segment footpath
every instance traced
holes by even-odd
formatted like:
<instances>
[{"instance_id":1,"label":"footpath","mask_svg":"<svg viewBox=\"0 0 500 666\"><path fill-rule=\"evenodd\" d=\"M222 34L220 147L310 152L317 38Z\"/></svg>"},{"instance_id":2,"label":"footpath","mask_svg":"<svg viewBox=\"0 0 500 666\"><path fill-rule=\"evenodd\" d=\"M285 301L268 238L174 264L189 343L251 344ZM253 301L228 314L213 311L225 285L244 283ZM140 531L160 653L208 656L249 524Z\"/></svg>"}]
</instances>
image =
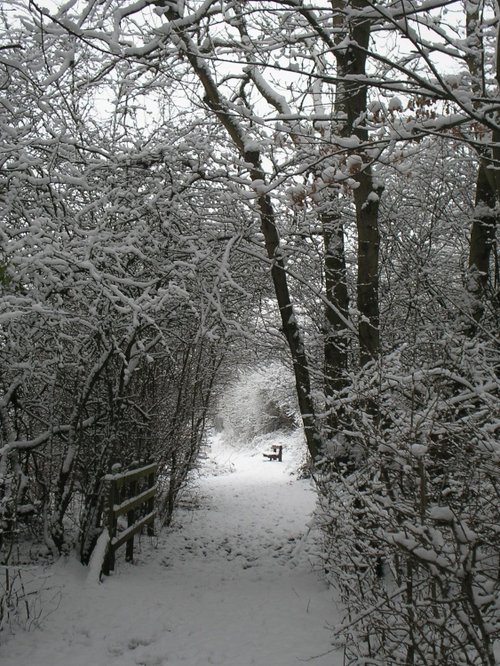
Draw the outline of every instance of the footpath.
<instances>
[{"instance_id":1,"label":"footpath","mask_svg":"<svg viewBox=\"0 0 500 666\"><path fill-rule=\"evenodd\" d=\"M38 629L18 633L0 647L0 665L11 666L290 666L306 664L313 666L341 666L343 656L332 648L330 628L336 621L333 597L311 565L314 560L314 543L307 529L315 499L310 483L290 477L285 463L264 461L261 454L232 453L215 444L212 454L176 516L175 523L152 542L145 536L133 566L118 558L116 572L101 584L87 582L85 568L72 561L58 564L46 585L46 616Z\"/></svg>"}]
</instances>

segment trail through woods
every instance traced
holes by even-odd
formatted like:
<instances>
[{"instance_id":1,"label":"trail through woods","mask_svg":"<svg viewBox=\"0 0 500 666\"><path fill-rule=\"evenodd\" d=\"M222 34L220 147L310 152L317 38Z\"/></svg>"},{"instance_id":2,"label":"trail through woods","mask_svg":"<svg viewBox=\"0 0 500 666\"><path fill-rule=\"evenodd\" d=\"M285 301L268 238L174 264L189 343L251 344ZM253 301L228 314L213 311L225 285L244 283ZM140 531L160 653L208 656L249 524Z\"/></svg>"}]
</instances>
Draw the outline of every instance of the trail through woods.
<instances>
[{"instance_id":1,"label":"trail through woods","mask_svg":"<svg viewBox=\"0 0 500 666\"><path fill-rule=\"evenodd\" d=\"M135 564L126 564L120 555L115 574L99 585L86 579L86 569L72 561L57 565L46 590L60 594L60 603L37 630L17 633L0 649L0 663L4 666L245 666L291 666L305 662L316 666L341 666L342 655L332 650L330 626L336 621L331 593L310 566L315 546L306 526L316 498L309 483L290 477L285 453L285 463L264 462L260 453L231 454L216 443L192 492L185 496L185 506L178 511L174 525L163 532L153 545L145 537Z\"/></svg>"}]
</instances>

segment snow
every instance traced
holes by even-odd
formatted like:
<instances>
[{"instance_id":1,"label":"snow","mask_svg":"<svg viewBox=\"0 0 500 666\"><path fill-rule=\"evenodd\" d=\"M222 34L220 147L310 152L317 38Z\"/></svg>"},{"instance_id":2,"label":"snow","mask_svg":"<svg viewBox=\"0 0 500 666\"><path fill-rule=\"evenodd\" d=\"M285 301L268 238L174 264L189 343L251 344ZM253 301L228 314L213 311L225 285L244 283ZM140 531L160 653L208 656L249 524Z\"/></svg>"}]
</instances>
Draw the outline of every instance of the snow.
<instances>
[{"instance_id":1,"label":"snow","mask_svg":"<svg viewBox=\"0 0 500 666\"><path fill-rule=\"evenodd\" d=\"M256 66L245 68L251 76L257 88L261 93L265 99L284 115L291 115L292 112L287 102L286 98L276 92L267 82ZM247 151L251 149L244 147Z\"/></svg>"},{"instance_id":2,"label":"snow","mask_svg":"<svg viewBox=\"0 0 500 666\"><path fill-rule=\"evenodd\" d=\"M313 657L314 666L341 666L344 657L332 648L330 627L338 621L333 595L314 568L314 531L308 526L316 495L309 482L291 477L291 452L284 448L284 463L264 461L261 450L235 452L215 440L195 486L176 515L176 523L153 540L143 536L135 564L126 564L120 550L115 573L100 584L88 584L88 570L69 557L54 567L51 585L61 588L61 603L33 632L19 632L0 647L0 663L21 666L156 666L293 666Z\"/></svg>"},{"instance_id":3,"label":"snow","mask_svg":"<svg viewBox=\"0 0 500 666\"><path fill-rule=\"evenodd\" d=\"M394 96L389 100L388 105L388 109L391 111L403 111L403 106L402 102L399 97Z\"/></svg>"},{"instance_id":4,"label":"snow","mask_svg":"<svg viewBox=\"0 0 500 666\"><path fill-rule=\"evenodd\" d=\"M244 145L244 149L245 153L249 153L260 152L262 149L262 145L260 142L253 140L247 140Z\"/></svg>"},{"instance_id":5,"label":"snow","mask_svg":"<svg viewBox=\"0 0 500 666\"><path fill-rule=\"evenodd\" d=\"M447 506L435 506L430 508L429 513L429 517L433 520L443 522L452 522L455 520L455 516L452 510Z\"/></svg>"},{"instance_id":6,"label":"snow","mask_svg":"<svg viewBox=\"0 0 500 666\"><path fill-rule=\"evenodd\" d=\"M361 168L363 163L361 156L354 154L347 156L346 165L347 169L350 173L357 171Z\"/></svg>"},{"instance_id":7,"label":"snow","mask_svg":"<svg viewBox=\"0 0 500 666\"><path fill-rule=\"evenodd\" d=\"M416 457L422 457L428 452L428 448L426 445L418 444L411 444L410 449L411 453Z\"/></svg>"},{"instance_id":8,"label":"snow","mask_svg":"<svg viewBox=\"0 0 500 666\"><path fill-rule=\"evenodd\" d=\"M91 585L98 583L110 540L109 532L106 528L100 535L92 552L88 568L87 579L87 584Z\"/></svg>"},{"instance_id":9,"label":"snow","mask_svg":"<svg viewBox=\"0 0 500 666\"><path fill-rule=\"evenodd\" d=\"M251 182L251 188L258 194L263 194L267 192L268 188L265 182L261 179L256 179Z\"/></svg>"}]
</instances>

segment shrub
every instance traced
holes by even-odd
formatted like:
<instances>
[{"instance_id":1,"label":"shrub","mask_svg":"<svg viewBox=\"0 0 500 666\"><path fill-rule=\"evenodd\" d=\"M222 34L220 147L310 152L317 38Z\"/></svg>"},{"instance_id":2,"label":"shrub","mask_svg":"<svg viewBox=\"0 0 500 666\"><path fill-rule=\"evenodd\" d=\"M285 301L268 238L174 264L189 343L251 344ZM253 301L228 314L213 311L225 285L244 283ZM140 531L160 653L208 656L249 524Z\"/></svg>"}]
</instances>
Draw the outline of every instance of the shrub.
<instances>
[{"instance_id":1,"label":"shrub","mask_svg":"<svg viewBox=\"0 0 500 666\"><path fill-rule=\"evenodd\" d=\"M345 645L347 664L495 665L494 645L500 636L500 611L498 501L500 494L498 429L500 409L499 383L496 374L496 350L492 345L463 339L441 340L440 359L417 367L409 363L409 350L405 347L356 378L350 391L339 398L348 407L357 449L363 453L355 471L349 474L334 458L328 461L320 480L320 508L317 515L325 537L325 566L345 605L345 618L335 632Z\"/></svg>"}]
</instances>

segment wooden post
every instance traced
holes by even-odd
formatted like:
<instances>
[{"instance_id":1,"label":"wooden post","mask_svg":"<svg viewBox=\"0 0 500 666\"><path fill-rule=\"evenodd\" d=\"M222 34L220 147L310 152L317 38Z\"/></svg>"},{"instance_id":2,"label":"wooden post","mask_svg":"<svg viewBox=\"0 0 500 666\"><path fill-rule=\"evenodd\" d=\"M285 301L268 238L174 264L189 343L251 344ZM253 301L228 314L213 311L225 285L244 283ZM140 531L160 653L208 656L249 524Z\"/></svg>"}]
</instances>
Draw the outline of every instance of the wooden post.
<instances>
[{"instance_id":1,"label":"wooden post","mask_svg":"<svg viewBox=\"0 0 500 666\"><path fill-rule=\"evenodd\" d=\"M126 544L126 554L125 558L127 562L133 562L134 538L133 533L130 538ZM129 483L129 491L127 494L127 498L132 498L136 495L137 487L137 482L138 481L134 480ZM132 509L127 512L127 526L130 527L134 525L135 519L135 511L136 510Z\"/></svg>"},{"instance_id":2,"label":"wooden post","mask_svg":"<svg viewBox=\"0 0 500 666\"><path fill-rule=\"evenodd\" d=\"M155 536L154 525L154 521L147 525L147 536ZM153 487L155 483L155 474L153 473L147 477L147 484L149 488ZM154 504L155 500L153 496L147 503L147 513L151 513L154 509Z\"/></svg>"},{"instance_id":3,"label":"wooden post","mask_svg":"<svg viewBox=\"0 0 500 666\"><path fill-rule=\"evenodd\" d=\"M278 461L281 462L282 462L282 454L283 446L279 446L278 449Z\"/></svg>"},{"instance_id":4,"label":"wooden post","mask_svg":"<svg viewBox=\"0 0 500 666\"><path fill-rule=\"evenodd\" d=\"M107 483L108 486L106 495L108 504L106 508L106 525L109 535L109 548L103 564L103 573L108 576L112 570L113 572L115 565L115 555L113 545L113 539L116 534L116 518L114 512L114 505L116 492L115 491L115 484L112 478Z\"/></svg>"},{"instance_id":5,"label":"wooden post","mask_svg":"<svg viewBox=\"0 0 500 666\"><path fill-rule=\"evenodd\" d=\"M144 526L148 526L147 534L154 537L155 498L156 487L155 478L157 466L154 462L141 468L121 473L118 465L113 466L112 473L104 477L104 526L107 530L109 535L109 548L104 561L102 571L106 576L115 568L115 553L122 545L126 545L126 561L133 562L133 538L136 533L142 533ZM118 516L127 515L127 528L121 533L117 535L117 528ZM146 506L146 514L142 508Z\"/></svg>"}]
</instances>

